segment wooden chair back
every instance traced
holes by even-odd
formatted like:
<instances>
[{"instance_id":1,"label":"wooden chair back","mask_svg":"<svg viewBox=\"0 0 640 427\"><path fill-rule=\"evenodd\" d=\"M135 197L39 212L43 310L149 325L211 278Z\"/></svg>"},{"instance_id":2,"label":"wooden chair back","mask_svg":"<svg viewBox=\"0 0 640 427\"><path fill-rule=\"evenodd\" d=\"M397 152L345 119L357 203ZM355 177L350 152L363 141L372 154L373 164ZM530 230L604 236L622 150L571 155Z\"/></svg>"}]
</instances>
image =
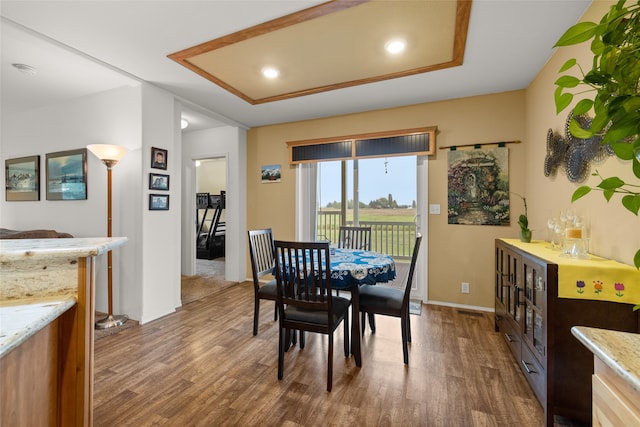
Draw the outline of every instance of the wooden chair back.
<instances>
[{"instance_id":1,"label":"wooden chair back","mask_svg":"<svg viewBox=\"0 0 640 427\"><path fill-rule=\"evenodd\" d=\"M338 247L348 249L371 250L371 243L372 229L370 226L366 227L346 226L340 226L338 241Z\"/></svg>"},{"instance_id":2,"label":"wooden chair back","mask_svg":"<svg viewBox=\"0 0 640 427\"><path fill-rule=\"evenodd\" d=\"M249 246L254 286L259 286L259 278L268 274L271 274L274 266L274 241L271 227L266 229L250 230L248 231L249 241Z\"/></svg>"},{"instance_id":3,"label":"wooden chair back","mask_svg":"<svg viewBox=\"0 0 640 427\"><path fill-rule=\"evenodd\" d=\"M327 333L333 329L333 323L331 318L332 308L330 263L329 242L291 242L275 240L275 257L278 304L284 328L308 330L312 332ZM285 307L291 307L307 312L312 311L316 312L314 322L308 322L309 316L288 316ZM295 309L293 313L299 313Z\"/></svg>"},{"instance_id":4,"label":"wooden chair back","mask_svg":"<svg viewBox=\"0 0 640 427\"><path fill-rule=\"evenodd\" d=\"M419 233L416 234L414 249L413 250L412 257L409 270L406 281L403 300L402 309L408 311L408 307L410 300L410 296L413 279L422 238L423 236Z\"/></svg>"}]
</instances>

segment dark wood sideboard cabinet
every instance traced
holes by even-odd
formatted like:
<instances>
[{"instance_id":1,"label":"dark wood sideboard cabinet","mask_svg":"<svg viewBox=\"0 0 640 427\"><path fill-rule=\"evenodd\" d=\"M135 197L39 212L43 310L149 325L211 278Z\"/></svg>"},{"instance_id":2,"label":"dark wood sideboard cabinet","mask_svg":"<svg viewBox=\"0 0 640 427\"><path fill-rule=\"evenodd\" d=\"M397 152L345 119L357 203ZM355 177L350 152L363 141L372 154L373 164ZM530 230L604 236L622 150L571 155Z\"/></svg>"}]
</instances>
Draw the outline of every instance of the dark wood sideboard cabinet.
<instances>
[{"instance_id":1,"label":"dark wood sideboard cabinet","mask_svg":"<svg viewBox=\"0 0 640 427\"><path fill-rule=\"evenodd\" d=\"M591 382L594 366L592 353L571 334L571 326L586 326L630 332L639 332L638 312L633 312L632 305L612 302L562 298L558 298L558 264L549 262L500 239L495 241L495 330L502 334L514 358L544 409L546 426L553 427L555 415L561 416L584 422L590 422L592 413Z\"/></svg>"}]
</instances>

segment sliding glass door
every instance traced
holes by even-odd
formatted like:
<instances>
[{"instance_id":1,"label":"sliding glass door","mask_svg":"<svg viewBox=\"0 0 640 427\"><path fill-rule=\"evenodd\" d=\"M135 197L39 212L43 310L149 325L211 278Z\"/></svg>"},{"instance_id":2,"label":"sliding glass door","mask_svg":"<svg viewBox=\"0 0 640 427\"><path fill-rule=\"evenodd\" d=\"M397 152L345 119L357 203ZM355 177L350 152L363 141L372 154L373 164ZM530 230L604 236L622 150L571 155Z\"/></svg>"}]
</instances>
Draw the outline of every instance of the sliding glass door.
<instances>
[{"instance_id":1,"label":"sliding glass door","mask_svg":"<svg viewBox=\"0 0 640 427\"><path fill-rule=\"evenodd\" d=\"M417 231L425 234L426 226L426 218L423 213L426 205L426 173L422 170L426 165L426 156L398 156L398 157L363 159L317 163L316 239L337 242L339 225L359 225L372 227L372 250L378 252L392 255L397 262L399 277L404 273L410 260ZM414 286L414 297L422 298L426 291L426 277L423 273L426 268L426 237L421 248L422 256ZM417 286L423 282L425 286Z\"/></svg>"}]
</instances>

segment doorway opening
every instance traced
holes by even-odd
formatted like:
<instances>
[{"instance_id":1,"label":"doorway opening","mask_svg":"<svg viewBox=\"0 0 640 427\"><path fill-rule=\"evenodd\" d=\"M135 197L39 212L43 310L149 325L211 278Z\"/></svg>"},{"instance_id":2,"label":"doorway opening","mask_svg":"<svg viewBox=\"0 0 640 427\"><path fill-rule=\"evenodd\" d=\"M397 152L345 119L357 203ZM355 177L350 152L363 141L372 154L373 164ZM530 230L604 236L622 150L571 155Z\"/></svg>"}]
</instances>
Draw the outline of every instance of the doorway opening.
<instances>
[{"instance_id":1,"label":"doorway opening","mask_svg":"<svg viewBox=\"0 0 640 427\"><path fill-rule=\"evenodd\" d=\"M223 157L195 160L196 172L196 194L193 199L196 204L195 230L196 234L196 276L202 276L214 277L224 280L225 272L225 254L226 214L225 210L226 196L227 159Z\"/></svg>"}]
</instances>

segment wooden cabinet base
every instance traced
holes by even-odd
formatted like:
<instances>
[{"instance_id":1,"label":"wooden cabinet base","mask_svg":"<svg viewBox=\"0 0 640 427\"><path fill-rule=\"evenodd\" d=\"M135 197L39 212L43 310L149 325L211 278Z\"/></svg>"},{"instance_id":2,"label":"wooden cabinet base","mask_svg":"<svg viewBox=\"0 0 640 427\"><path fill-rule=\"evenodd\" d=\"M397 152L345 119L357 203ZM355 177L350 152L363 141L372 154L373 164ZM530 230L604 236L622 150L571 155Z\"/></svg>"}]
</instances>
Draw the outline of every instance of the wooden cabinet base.
<instances>
[{"instance_id":1,"label":"wooden cabinet base","mask_svg":"<svg viewBox=\"0 0 640 427\"><path fill-rule=\"evenodd\" d=\"M558 297L558 277L563 265L553 263L499 239L496 242L495 304L496 316L495 327L503 336L511 352L545 411L545 426L553 427L555 414L581 422L591 422L592 409L591 400L585 397L591 395L593 364L593 354L571 335L571 327L579 325L629 332L638 332L638 317L629 304Z\"/></svg>"},{"instance_id":2,"label":"wooden cabinet base","mask_svg":"<svg viewBox=\"0 0 640 427\"><path fill-rule=\"evenodd\" d=\"M597 427L640 426L640 392L633 389L599 359L595 356L595 373L592 378L593 406L593 426Z\"/></svg>"}]
</instances>

